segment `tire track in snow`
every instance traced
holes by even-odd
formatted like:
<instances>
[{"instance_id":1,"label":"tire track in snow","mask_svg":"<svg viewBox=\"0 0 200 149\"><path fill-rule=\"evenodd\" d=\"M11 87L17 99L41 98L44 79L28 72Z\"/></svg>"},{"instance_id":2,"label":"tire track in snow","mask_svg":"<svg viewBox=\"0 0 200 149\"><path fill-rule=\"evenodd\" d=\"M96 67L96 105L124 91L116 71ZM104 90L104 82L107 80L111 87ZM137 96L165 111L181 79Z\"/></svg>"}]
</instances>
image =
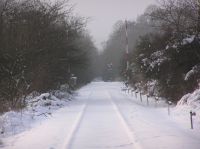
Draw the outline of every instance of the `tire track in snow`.
<instances>
[{"instance_id":1,"label":"tire track in snow","mask_svg":"<svg viewBox=\"0 0 200 149\"><path fill-rule=\"evenodd\" d=\"M63 143L63 147L60 149L70 149L71 146L75 135L79 128L84 116L86 109L87 109L89 97L91 96L92 92L90 92L85 103L82 107L81 110L78 115L76 120L75 121L75 122L70 132L69 133L69 134L64 144Z\"/></svg>"},{"instance_id":2,"label":"tire track in snow","mask_svg":"<svg viewBox=\"0 0 200 149\"><path fill-rule=\"evenodd\" d=\"M125 130L127 135L128 135L128 136L130 140L133 144L134 148L135 147L134 149L142 149L141 145L137 142L136 142L137 140L133 133L132 132L126 120L123 115L118 106L114 101L112 98L112 96L110 92L108 92L108 93L110 97L109 100L110 98L111 104L112 104L114 109L115 109L116 114L118 115L119 119Z\"/></svg>"}]
</instances>

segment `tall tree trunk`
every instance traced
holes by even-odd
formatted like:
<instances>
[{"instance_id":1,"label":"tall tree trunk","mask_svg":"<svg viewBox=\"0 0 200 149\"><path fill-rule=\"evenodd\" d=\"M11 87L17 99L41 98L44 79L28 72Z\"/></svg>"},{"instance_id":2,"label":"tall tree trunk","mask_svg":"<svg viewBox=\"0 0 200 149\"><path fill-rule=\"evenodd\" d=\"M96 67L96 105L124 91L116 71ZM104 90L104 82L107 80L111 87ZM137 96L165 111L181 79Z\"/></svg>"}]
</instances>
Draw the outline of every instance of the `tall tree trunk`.
<instances>
[{"instance_id":1,"label":"tall tree trunk","mask_svg":"<svg viewBox=\"0 0 200 149\"><path fill-rule=\"evenodd\" d=\"M197 37L198 36L200 32L200 0L197 0L198 14L197 22L197 26L195 27L197 27L196 32Z\"/></svg>"}]
</instances>

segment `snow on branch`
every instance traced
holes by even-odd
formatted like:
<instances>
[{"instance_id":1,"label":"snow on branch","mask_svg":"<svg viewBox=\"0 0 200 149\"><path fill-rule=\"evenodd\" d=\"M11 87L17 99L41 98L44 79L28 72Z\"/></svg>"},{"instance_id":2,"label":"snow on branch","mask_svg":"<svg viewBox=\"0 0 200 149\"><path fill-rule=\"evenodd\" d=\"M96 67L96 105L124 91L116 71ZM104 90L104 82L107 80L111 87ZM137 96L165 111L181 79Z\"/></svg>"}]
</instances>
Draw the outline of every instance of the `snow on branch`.
<instances>
[{"instance_id":1,"label":"snow on branch","mask_svg":"<svg viewBox=\"0 0 200 149\"><path fill-rule=\"evenodd\" d=\"M142 61L144 65L145 66L149 66L150 71L151 70L155 68L157 66L159 66L165 61L169 59L165 56L164 55L164 51L157 51L153 53L152 53L150 57L148 58L146 58L142 59Z\"/></svg>"},{"instance_id":2,"label":"snow on branch","mask_svg":"<svg viewBox=\"0 0 200 149\"><path fill-rule=\"evenodd\" d=\"M195 65L191 70L186 73L184 80L187 81L195 75L199 73L200 71L200 65L198 64L199 65Z\"/></svg>"}]
</instances>

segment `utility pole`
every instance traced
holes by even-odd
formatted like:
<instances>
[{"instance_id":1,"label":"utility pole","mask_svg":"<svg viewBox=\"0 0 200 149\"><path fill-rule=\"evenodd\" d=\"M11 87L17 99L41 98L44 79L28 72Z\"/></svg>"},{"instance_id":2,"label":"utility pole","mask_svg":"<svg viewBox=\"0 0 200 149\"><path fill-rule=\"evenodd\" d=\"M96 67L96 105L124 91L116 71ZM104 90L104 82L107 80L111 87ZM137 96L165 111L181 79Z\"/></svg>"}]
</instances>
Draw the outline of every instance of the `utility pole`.
<instances>
[{"instance_id":1,"label":"utility pole","mask_svg":"<svg viewBox=\"0 0 200 149\"><path fill-rule=\"evenodd\" d=\"M196 28L197 36L197 38L200 32L200 0L197 0L198 14L197 25L196 26L197 30Z\"/></svg>"},{"instance_id":2,"label":"utility pole","mask_svg":"<svg viewBox=\"0 0 200 149\"><path fill-rule=\"evenodd\" d=\"M129 58L129 47L128 34L128 23L126 19L125 22L125 27L126 41L126 70L127 80L128 82L130 78L129 77L129 69L130 65Z\"/></svg>"}]
</instances>

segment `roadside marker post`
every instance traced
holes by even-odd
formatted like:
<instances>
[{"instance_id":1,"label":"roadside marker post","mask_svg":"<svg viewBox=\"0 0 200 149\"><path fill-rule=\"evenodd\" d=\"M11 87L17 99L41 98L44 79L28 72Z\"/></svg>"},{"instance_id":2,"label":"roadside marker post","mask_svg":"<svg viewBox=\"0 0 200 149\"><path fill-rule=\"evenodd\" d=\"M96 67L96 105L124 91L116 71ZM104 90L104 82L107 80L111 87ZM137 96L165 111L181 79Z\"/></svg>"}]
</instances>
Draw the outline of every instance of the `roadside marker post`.
<instances>
[{"instance_id":1,"label":"roadside marker post","mask_svg":"<svg viewBox=\"0 0 200 149\"><path fill-rule=\"evenodd\" d=\"M155 97L155 106L156 108L159 100L159 98L157 97Z\"/></svg>"},{"instance_id":2,"label":"roadside marker post","mask_svg":"<svg viewBox=\"0 0 200 149\"><path fill-rule=\"evenodd\" d=\"M196 116L196 113L191 111L190 112L190 116L191 128L191 129L195 128L193 126L193 116Z\"/></svg>"},{"instance_id":3,"label":"roadside marker post","mask_svg":"<svg viewBox=\"0 0 200 149\"><path fill-rule=\"evenodd\" d=\"M172 102L170 101L166 102L168 103L168 115L170 115L170 107L172 104Z\"/></svg>"},{"instance_id":4,"label":"roadside marker post","mask_svg":"<svg viewBox=\"0 0 200 149\"><path fill-rule=\"evenodd\" d=\"M134 90L131 90L131 96L133 96L133 94Z\"/></svg>"},{"instance_id":5,"label":"roadside marker post","mask_svg":"<svg viewBox=\"0 0 200 149\"><path fill-rule=\"evenodd\" d=\"M141 102L143 102L142 97L142 93L140 91L140 98Z\"/></svg>"},{"instance_id":6,"label":"roadside marker post","mask_svg":"<svg viewBox=\"0 0 200 149\"><path fill-rule=\"evenodd\" d=\"M147 99L146 97L147 101L147 106L149 106L149 95L146 95Z\"/></svg>"},{"instance_id":7,"label":"roadside marker post","mask_svg":"<svg viewBox=\"0 0 200 149\"><path fill-rule=\"evenodd\" d=\"M135 92L135 96L137 99L137 95L138 91Z\"/></svg>"}]
</instances>

